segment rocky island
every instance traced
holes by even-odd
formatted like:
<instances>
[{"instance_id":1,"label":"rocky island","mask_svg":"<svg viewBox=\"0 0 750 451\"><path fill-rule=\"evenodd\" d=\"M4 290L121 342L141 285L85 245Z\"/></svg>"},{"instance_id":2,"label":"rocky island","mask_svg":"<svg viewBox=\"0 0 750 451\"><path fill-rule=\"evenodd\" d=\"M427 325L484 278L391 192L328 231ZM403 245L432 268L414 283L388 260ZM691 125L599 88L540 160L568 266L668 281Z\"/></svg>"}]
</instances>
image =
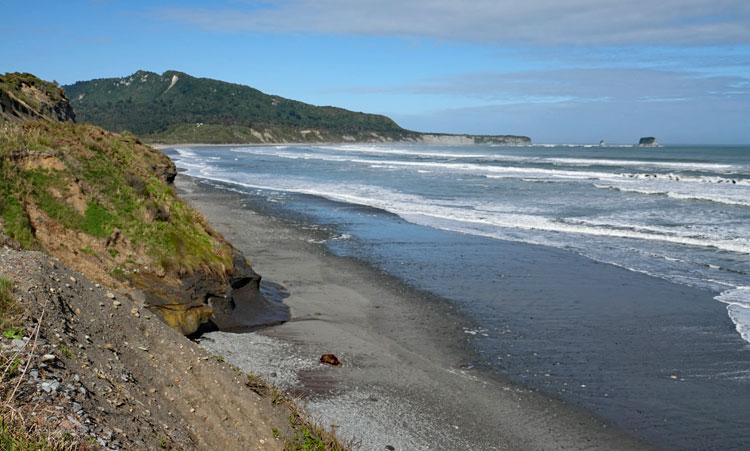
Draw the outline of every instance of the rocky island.
<instances>
[{"instance_id":1,"label":"rocky island","mask_svg":"<svg viewBox=\"0 0 750 451\"><path fill-rule=\"evenodd\" d=\"M641 147L659 147L659 145L655 137L641 137L639 141L638 146Z\"/></svg>"}]
</instances>

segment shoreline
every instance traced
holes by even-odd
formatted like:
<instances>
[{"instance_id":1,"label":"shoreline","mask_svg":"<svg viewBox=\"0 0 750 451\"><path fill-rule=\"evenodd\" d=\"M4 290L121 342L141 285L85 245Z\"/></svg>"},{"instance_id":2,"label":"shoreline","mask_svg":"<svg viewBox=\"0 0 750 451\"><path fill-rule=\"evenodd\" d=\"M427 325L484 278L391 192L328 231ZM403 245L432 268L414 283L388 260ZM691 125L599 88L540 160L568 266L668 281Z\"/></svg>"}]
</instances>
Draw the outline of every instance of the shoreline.
<instances>
[{"instance_id":1,"label":"shoreline","mask_svg":"<svg viewBox=\"0 0 750 451\"><path fill-rule=\"evenodd\" d=\"M407 141L401 140L399 141L344 141L322 142L278 142L256 143L174 143L152 143L146 142L145 144L159 150L171 149L177 147L231 147L235 146L252 147L277 146L319 146L342 145L360 145L405 144L426 144L418 141ZM503 144L503 146L512 147L538 147L544 145L532 144ZM463 144L467 146L476 145L484 145L482 144ZM442 145L437 142L437 146Z\"/></svg>"},{"instance_id":2,"label":"shoreline","mask_svg":"<svg viewBox=\"0 0 750 451\"><path fill-rule=\"evenodd\" d=\"M203 339L203 345L241 368L259 373L270 381L302 397L309 412L326 424L335 424L342 438L362 440L363 449L383 449L387 444L398 449L424 449L435 446L446 449L528 449L589 448L644 449L648 446L584 410L470 366L472 357L464 327L472 324L447 302L405 285L399 280L354 259L332 255L320 245L322 231L263 215L249 207L241 194L206 186L180 173L176 183L181 196L202 212L223 235L253 259L254 268L282 292L289 292L285 303L292 308L292 320L282 325L247 334L209 333ZM325 367L317 363L318 356L331 351L343 360L342 368Z\"/></svg>"}]
</instances>

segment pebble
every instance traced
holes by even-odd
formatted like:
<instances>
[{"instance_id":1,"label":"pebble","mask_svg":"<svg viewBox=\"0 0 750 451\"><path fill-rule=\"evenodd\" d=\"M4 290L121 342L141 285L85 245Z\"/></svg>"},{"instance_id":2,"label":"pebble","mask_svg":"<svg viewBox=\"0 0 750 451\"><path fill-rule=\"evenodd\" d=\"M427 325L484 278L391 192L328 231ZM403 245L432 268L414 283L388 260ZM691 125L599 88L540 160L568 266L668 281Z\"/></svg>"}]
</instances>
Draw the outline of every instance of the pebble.
<instances>
[{"instance_id":1,"label":"pebble","mask_svg":"<svg viewBox=\"0 0 750 451\"><path fill-rule=\"evenodd\" d=\"M106 295L107 298L111 299L115 299L115 295L111 292L107 292Z\"/></svg>"},{"instance_id":2,"label":"pebble","mask_svg":"<svg viewBox=\"0 0 750 451\"><path fill-rule=\"evenodd\" d=\"M52 361L56 359L55 355L51 354L45 354L41 357L41 361L43 362L47 362Z\"/></svg>"},{"instance_id":3,"label":"pebble","mask_svg":"<svg viewBox=\"0 0 750 451\"><path fill-rule=\"evenodd\" d=\"M122 305L121 302L117 301L114 301L113 304L114 307L117 308L121 306Z\"/></svg>"},{"instance_id":4,"label":"pebble","mask_svg":"<svg viewBox=\"0 0 750 451\"><path fill-rule=\"evenodd\" d=\"M41 389L47 393L51 393L57 391L60 385L60 382L55 380L50 380L52 381L45 381L41 383Z\"/></svg>"}]
</instances>

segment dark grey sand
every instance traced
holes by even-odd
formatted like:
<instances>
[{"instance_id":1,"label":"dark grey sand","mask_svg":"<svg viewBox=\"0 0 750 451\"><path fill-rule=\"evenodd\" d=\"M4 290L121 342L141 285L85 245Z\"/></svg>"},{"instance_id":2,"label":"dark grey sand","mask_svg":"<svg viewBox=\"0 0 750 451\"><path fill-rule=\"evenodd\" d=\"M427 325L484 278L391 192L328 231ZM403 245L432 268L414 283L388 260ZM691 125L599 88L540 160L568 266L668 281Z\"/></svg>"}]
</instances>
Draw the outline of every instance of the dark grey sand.
<instances>
[{"instance_id":1,"label":"dark grey sand","mask_svg":"<svg viewBox=\"0 0 750 451\"><path fill-rule=\"evenodd\" d=\"M255 269L264 276L264 287L271 296L284 297L292 312L292 320L279 326L242 334L214 332L205 335L200 344L247 371L253 371L302 398L307 410L325 424L335 425L340 436L360 441L363 449L383 450L388 444L399 450L436 449L444 450L521 449L645 449L643 444L588 414L546 396L465 367L473 358L464 338L467 320L454 312L448 303L413 289L388 276L357 261L331 255L319 243L318 231L259 214L246 207L242 195L211 188L181 174L176 181L183 197L197 207L220 232L251 258ZM321 353L334 352L343 362L343 367L329 367L317 363Z\"/></svg>"}]
</instances>

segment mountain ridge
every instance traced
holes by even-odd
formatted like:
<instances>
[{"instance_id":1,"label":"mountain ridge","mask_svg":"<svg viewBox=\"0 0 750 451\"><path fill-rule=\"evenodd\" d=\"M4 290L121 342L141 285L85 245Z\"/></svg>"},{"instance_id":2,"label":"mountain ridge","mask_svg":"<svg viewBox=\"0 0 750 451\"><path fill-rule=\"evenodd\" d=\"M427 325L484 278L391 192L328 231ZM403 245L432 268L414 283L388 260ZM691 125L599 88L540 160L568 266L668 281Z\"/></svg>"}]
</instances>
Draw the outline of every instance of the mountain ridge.
<instances>
[{"instance_id":1,"label":"mountain ridge","mask_svg":"<svg viewBox=\"0 0 750 451\"><path fill-rule=\"evenodd\" d=\"M422 133L404 129L387 116L353 111L333 106L317 106L265 93L249 86L194 76L170 69L161 74L140 70L126 77L104 78L78 82L63 86L81 122L89 122L115 132L130 131L150 142L171 143L208 143L337 142L392 142L397 141L437 143L526 145L532 143L528 137L512 135L458 135L435 133Z\"/></svg>"}]
</instances>

